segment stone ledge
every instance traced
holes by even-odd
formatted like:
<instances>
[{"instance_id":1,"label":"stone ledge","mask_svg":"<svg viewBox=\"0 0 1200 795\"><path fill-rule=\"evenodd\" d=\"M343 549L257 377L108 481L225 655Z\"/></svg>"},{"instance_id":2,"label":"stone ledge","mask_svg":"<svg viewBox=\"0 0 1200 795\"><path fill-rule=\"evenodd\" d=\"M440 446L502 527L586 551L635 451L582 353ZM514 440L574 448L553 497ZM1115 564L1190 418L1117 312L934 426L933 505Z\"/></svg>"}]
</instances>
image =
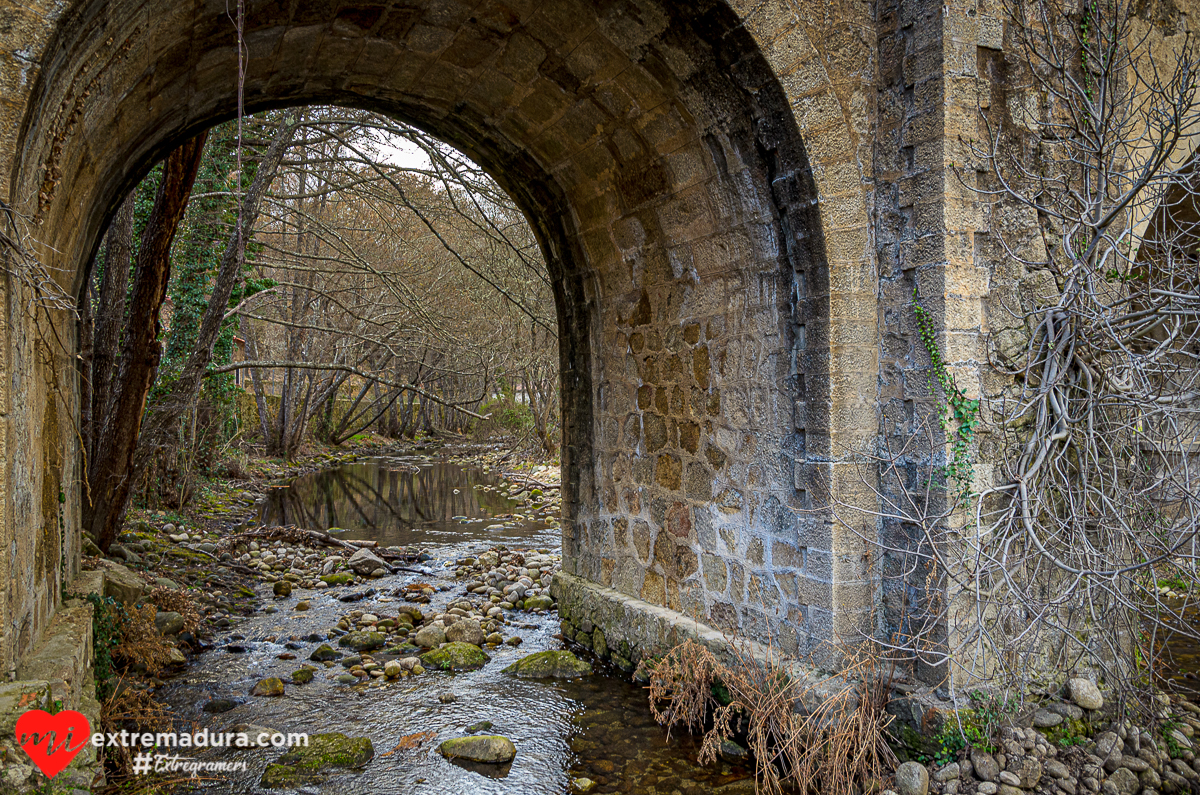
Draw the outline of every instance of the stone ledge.
<instances>
[{"instance_id":1,"label":"stone ledge","mask_svg":"<svg viewBox=\"0 0 1200 795\"><path fill-rule=\"evenodd\" d=\"M28 710L39 709L54 712L65 709L82 712L95 733L100 725L100 705L96 698L92 667L93 638L92 605L83 599L68 599L61 604L46 628L41 641L33 652L23 658L16 669L17 681L0 684L0 795L29 793L47 784L47 779L32 764L25 752L16 744L15 723ZM55 777L54 782L73 792L87 792L95 782L103 782L103 773L97 750L89 744L82 749L64 772ZM103 573L83 571L67 591L74 594L102 593L105 585Z\"/></svg>"},{"instance_id":2,"label":"stone ledge","mask_svg":"<svg viewBox=\"0 0 1200 795\"><path fill-rule=\"evenodd\" d=\"M85 682L89 676L92 664L92 649L93 611L90 603L81 599L65 600L52 618L38 647L20 662L16 670L17 680L49 681L53 702L59 702L63 709L78 709L82 700Z\"/></svg>"},{"instance_id":3,"label":"stone ledge","mask_svg":"<svg viewBox=\"0 0 1200 795\"><path fill-rule=\"evenodd\" d=\"M768 659L789 669L791 676L806 680L810 688L804 697L805 707L812 709L820 700L832 697L846 686L846 681L799 660L787 659L757 642L732 637L679 612L638 599L574 575L558 571L552 580L551 592L557 601L564 635L627 671L632 671L641 659L661 655L689 639L695 640L727 664L747 653L761 663ZM734 653L735 643L741 655Z\"/></svg>"}]
</instances>

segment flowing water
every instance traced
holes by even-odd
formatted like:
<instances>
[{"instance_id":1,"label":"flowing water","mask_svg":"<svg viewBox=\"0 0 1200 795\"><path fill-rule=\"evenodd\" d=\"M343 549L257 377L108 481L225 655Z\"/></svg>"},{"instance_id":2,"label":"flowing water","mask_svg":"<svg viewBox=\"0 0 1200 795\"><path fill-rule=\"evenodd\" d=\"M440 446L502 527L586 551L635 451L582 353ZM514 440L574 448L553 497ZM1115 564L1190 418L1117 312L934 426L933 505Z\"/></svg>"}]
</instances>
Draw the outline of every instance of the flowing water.
<instances>
[{"instance_id":1,"label":"flowing water","mask_svg":"<svg viewBox=\"0 0 1200 795\"><path fill-rule=\"evenodd\" d=\"M188 724L221 732L236 724L250 724L284 732L338 732L372 740L376 757L360 772L333 772L323 783L303 787L297 792L413 795L536 794L569 792L573 777L588 777L597 783L593 793L621 792L677 795L754 792L751 771L721 763L699 768L695 741L677 732L669 738L650 714L644 690L597 663L597 675L570 681L519 680L502 674L501 669L530 652L559 648L557 615L512 614L506 632L524 639L519 648L501 645L483 670L454 674L432 672L379 686L337 684L332 678L345 670L339 665L320 671L309 685L289 685L283 698L253 698L246 695L257 680L269 676L286 677L304 663L318 643L298 640L314 632L322 635L352 608L394 614L390 596L379 596L347 605L336 600L337 590L308 592L275 602L263 586L264 603L278 605L278 613L258 613L215 639L216 645L160 692ZM498 544L559 550L559 533L545 522L507 522L518 526L491 530L514 506L497 494L472 487L498 482L480 470L441 462L390 459L344 466L299 478L290 489L277 491L264 507L264 520L318 529L345 527L343 538L377 539L382 545L416 545L430 553L432 576L394 575L371 583L380 595L417 580L441 586L428 608L438 610L460 594L447 561ZM494 725L483 733L506 735L518 748L514 762L503 766L453 764L436 753L438 744L482 720ZM247 771L198 785L206 792L255 793L264 767L283 753L275 749L221 749L192 754L200 759L247 762ZM200 707L214 697L243 700L233 711L209 716ZM306 612L292 612L298 596L308 596L313 608ZM279 660L291 642L297 660ZM425 731L427 740L415 748L404 748ZM450 691L458 700L443 705L438 696ZM232 641L245 652L234 653L225 648Z\"/></svg>"}]
</instances>

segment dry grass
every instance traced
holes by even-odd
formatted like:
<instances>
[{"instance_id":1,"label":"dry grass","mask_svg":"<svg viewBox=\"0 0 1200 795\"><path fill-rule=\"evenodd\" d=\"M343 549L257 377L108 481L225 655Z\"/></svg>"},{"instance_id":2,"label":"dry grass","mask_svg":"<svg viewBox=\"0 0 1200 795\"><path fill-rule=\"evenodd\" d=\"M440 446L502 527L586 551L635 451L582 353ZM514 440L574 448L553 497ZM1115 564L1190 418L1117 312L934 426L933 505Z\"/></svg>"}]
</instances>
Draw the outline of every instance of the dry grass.
<instances>
[{"instance_id":1,"label":"dry grass","mask_svg":"<svg viewBox=\"0 0 1200 795\"><path fill-rule=\"evenodd\" d=\"M122 680L114 689L113 694L101 704L101 725L95 730L106 732L119 732L123 729L132 731L149 732L171 731L173 724L172 715L167 706L155 700L151 690L127 685ZM124 790L123 786L133 779L132 765L134 753L138 748L117 745L104 747L108 785L105 791Z\"/></svg>"},{"instance_id":2,"label":"dry grass","mask_svg":"<svg viewBox=\"0 0 1200 795\"><path fill-rule=\"evenodd\" d=\"M879 788L890 776L897 762L886 742L885 730L891 718L885 711L891 678L880 671L878 657L865 647L850 655L839 679L847 683L831 696L819 697L811 683L793 673L791 661L768 645L765 655L757 655L749 643L733 643L727 663L693 640L687 640L654 664L644 664L650 675L650 703L655 718L669 729L677 724L704 736L699 760L703 765L716 760L722 741L733 739L741 727L756 761L756 777L760 790L774 795L788 789L825 795L851 795ZM722 686L728 694L728 703L716 696Z\"/></svg>"},{"instance_id":3,"label":"dry grass","mask_svg":"<svg viewBox=\"0 0 1200 795\"><path fill-rule=\"evenodd\" d=\"M147 600L151 602L161 611L171 611L179 613L184 622L183 631L194 633L200 628L202 619L199 609L191 595L186 591L179 589L164 587L156 587L146 596Z\"/></svg>"}]
</instances>

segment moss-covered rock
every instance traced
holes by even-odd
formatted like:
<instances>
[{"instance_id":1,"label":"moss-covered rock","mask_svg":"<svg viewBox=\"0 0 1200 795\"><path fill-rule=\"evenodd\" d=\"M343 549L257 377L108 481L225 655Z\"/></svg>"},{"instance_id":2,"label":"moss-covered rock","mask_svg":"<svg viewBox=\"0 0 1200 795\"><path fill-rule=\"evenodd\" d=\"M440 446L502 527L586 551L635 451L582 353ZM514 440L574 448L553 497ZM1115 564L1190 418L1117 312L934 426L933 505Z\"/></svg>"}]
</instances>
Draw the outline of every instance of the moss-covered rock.
<instances>
[{"instance_id":1,"label":"moss-covered rock","mask_svg":"<svg viewBox=\"0 0 1200 795\"><path fill-rule=\"evenodd\" d=\"M335 768L360 768L374 757L374 750L369 738L352 738L340 733L330 733L311 736L307 747L303 746L293 748L266 768L259 785L265 788L288 788L321 781L327 772Z\"/></svg>"},{"instance_id":2,"label":"moss-covered rock","mask_svg":"<svg viewBox=\"0 0 1200 795\"><path fill-rule=\"evenodd\" d=\"M386 636L383 632L363 631L349 632L338 640L339 646L346 647L358 652L374 650L383 647L386 642Z\"/></svg>"},{"instance_id":3,"label":"moss-covered rock","mask_svg":"<svg viewBox=\"0 0 1200 795\"><path fill-rule=\"evenodd\" d=\"M461 759L479 763L500 764L509 762L515 757L516 749L512 742L506 737L495 735L479 735L448 740L439 745L439 752L448 759Z\"/></svg>"},{"instance_id":4,"label":"moss-covered rock","mask_svg":"<svg viewBox=\"0 0 1200 795\"><path fill-rule=\"evenodd\" d=\"M320 662L334 661L342 657L343 653L334 649L328 644L321 644L317 649L312 652L309 659L313 661Z\"/></svg>"},{"instance_id":5,"label":"moss-covered rock","mask_svg":"<svg viewBox=\"0 0 1200 795\"><path fill-rule=\"evenodd\" d=\"M284 685L281 679L277 677L268 677L257 682L249 693L254 696L275 697L284 696Z\"/></svg>"},{"instance_id":6,"label":"moss-covered rock","mask_svg":"<svg viewBox=\"0 0 1200 795\"><path fill-rule=\"evenodd\" d=\"M354 577L353 573L344 572L320 576L320 580L331 586L345 585L354 582Z\"/></svg>"},{"instance_id":7,"label":"moss-covered rock","mask_svg":"<svg viewBox=\"0 0 1200 795\"><path fill-rule=\"evenodd\" d=\"M522 678L571 678L590 675L594 672L591 664L577 657L569 651L556 651L552 650L530 654L505 668L503 672Z\"/></svg>"},{"instance_id":8,"label":"moss-covered rock","mask_svg":"<svg viewBox=\"0 0 1200 795\"><path fill-rule=\"evenodd\" d=\"M420 658L425 667L442 670L457 671L475 670L482 667L491 659L480 647L471 644L460 642L445 643L441 648L423 654Z\"/></svg>"},{"instance_id":9,"label":"moss-covered rock","mask_svg":"<svg viewBox=\"0 0 1200 795\"><path fill-rule=\"evenodd\" d=\"M313 669L305 667L292 672L291 679L294 684L307 684L313 681L314 675Z\"/></svg>"}]
</instances>

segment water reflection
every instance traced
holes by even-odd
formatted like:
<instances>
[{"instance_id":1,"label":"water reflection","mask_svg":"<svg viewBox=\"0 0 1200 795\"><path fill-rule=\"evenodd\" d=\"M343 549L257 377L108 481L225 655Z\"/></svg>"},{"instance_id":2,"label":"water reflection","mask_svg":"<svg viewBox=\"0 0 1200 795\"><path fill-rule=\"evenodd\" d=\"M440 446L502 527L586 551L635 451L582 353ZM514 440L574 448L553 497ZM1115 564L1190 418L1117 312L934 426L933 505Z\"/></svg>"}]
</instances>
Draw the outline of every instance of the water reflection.
<instances>
[{"instance_id":1,"label":"water reflection","mask_svg":"<svg viewBox=\"0 0 1200 795\"><path fill-rule=\"evenodd\" d=\"M513 518L518 505L499 493L476 487L498 485L500 480L473 467L464 467L448 462L413 459L377 459L348 464L298 477L289 487L273 490L264 504L259 518L267 524L292 525L315 530L344 529L344 538L378 541L381 545L449 545L471 540L499 544L558 545L557 533L543 521L531 521L529 517Z\"/></svg>"}]
</instances>

